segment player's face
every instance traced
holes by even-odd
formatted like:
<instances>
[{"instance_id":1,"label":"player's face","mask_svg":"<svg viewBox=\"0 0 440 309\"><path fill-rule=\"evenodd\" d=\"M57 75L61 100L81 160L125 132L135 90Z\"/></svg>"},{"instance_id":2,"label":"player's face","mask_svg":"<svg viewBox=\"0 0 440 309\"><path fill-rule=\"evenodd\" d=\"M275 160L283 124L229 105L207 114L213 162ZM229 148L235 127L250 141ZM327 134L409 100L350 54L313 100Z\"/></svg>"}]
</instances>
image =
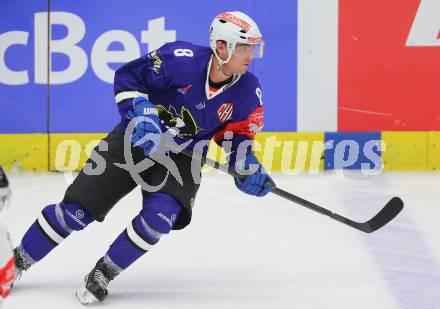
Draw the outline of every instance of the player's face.
<instances>
[{"instance_id":1,"label":"player's face","mask_svg":"<svg viewBox=\"0 0 440 309\"><path fill-rule=\"evenodd\" d=\"M235 74L245 74L253 58L253 49L251 45L245 44L237 44L234 52L232 55L230 60L222 66L223 73L229 76ZM228 56L228 51L225 43L220 51L218 49L220 57L224 60L226 60Z\"/></svg>"},{"instance_id":2,"label":"player's face","mask_svg":"<svg viewBox=\"0 0 440 309\"><path fill-rule=\"evenodd\" d=\"M245 44L237 44L237 45L233 54L230 60L226 65L228 66L232 73L237 74L243 74L247 72L248 67L252 61L254 56L253 55L253 48L251 45Z\"/></svg>"},{"instance_id":3,"label":"player's face","mask_svg":"<svg viewBox=\"0 0 440 309\"><path fill-rule=\"evenodd\" d=\"M235 74L244 74L247 70L255 55L255 46L247 44L241 44L237 44L233 54L232 55L230 60L222 66L222 70L224 74L229 76ZM228 50L225 42L217 41L217 52L221 59L226 60L228 57Z\"/></svg>"}]
</instances>

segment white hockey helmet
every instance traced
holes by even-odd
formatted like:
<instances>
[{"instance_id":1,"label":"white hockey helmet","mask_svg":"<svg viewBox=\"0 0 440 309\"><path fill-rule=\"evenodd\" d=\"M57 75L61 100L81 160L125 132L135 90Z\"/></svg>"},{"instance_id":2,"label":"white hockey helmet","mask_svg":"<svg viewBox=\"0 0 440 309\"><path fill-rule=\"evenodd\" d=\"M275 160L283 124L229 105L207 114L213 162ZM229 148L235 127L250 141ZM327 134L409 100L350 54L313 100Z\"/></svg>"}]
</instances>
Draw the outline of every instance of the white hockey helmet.
<instances>
[{"instance_id":1,"label":"white hockey helmet","mask_svg":"<svg viewBox=\"0 0 440 309\"><path fill-rule=\"evenodd\" d=\"M247 15L238 11L232 12L223 12L216 16L213 21L210 28L210 46L214 54L217 58L219 62L219 66L229 61L236 48L237 43L247 44L253 46L253 58L259 58L263 57L264 47L264 42L260 31L257 24ZM229 54L227 59L223 61L219 56L216 49L216 42L220 40L226 42Z\"/></svg>"}]
</instances>

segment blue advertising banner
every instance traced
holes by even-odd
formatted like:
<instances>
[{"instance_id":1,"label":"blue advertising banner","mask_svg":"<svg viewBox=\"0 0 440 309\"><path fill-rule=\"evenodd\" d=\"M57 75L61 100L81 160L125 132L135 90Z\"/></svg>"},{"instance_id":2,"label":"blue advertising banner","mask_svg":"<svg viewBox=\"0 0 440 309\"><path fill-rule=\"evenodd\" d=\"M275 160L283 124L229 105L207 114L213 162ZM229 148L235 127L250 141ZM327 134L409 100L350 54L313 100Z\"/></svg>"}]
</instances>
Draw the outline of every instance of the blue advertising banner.
<instances>
[{"instance_id":1,"label":"blue advertising banner","mask_svg":"<svg viewBox=\"0 0 440 309\"><path fill-rule=\"evenodd\" d=\"M262 86L266 118L265 131L296 131L297 22L297 1L279 1L272 3L253 0L239 1L208 2L200 0L185 2L147 2L140 0L133 0L121 2L95 1L72 1L50 0L51 12L47 12L47 1L15 1L14 5L2 2L1 7L2 22L0 28L0 133L25 133L41 132L64 133L88 133L109 131L119 120L112 87L114 70L125 63L159 47L168 41L183 40L207 46L209 42L209 26L214 16L223 11L240 10L253 17L259 25L266 43L265 57L254 61L251 69L259 78ZM10 114L18 115L20 121L11 120ZM50 92L45 88L48 81L50 85ZM28 32L26 42L26 35L17 31ZM29 78L25 79L25 69ZM49 69L48 58L52 64Z\"/></svg>"},{"instance_id":2,"label":"blue advertising banner","mask_svg":"<svg viewBox=\"0 0 440 309\"><path fill-rule=\"evenodd\" d=\"M255 68L254 72L259 79L263 89L263 97L265 112L265 126L263 131L297 131L297 61L298 57L297 44L298 40L297 7L298 9L297 0L269 1L259 1L255 0L255 19L261 29L266 44L265 55L263 59L257 59L255 62Z\"/></svg>"},{"instance_id":3,"label":"blue advertising banner","mask_svg":"<svg viewBox=\"0 0 440 309\"><path fill-rule=\"evenodd\" d=\"M41 57L47 50L46 38L42 38L46 30L47 1L36 0L34 1L1 1L0 8L0 133L24 133L47 132L48 107L47 86L47 69L46 60L41 61Z\"/></svg>"}]
</instances>

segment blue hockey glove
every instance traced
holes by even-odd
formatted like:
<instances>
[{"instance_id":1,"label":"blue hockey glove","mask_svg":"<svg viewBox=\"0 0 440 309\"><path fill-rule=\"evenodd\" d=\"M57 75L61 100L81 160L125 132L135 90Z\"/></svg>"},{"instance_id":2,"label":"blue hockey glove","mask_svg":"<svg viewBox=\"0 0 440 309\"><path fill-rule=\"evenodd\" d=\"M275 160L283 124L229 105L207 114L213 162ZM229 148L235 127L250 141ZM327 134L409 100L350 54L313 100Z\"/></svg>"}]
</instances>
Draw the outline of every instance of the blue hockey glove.
<instances>
[{"instance_id":1,"label":"blue hockey glove","mask_svg":"<svg viewBox=\"0 0 440 309\"><path fill-rule=\"evenodd\" d=\"M131 137L131 141L134 146L140 147L144 150L144 154L148 156L156 150L159 144L161 131L160 129L158 111L155 105L147 100L143 97L138 97L133 100L133 110L128 111L127 116L130 120L134 119L137 117L143 116L142 121L135 126L135 129Z\"/></svg>"},{"instance_id":2,"label":"blue hockey glove","mask_svg":"<svg viewBox=\"0 0 440 309\"><path fill-rule=\"evenodd\" d=\"M253 154L248 154L245 159L244 167L247 171L251 165L257 165L258 169L253 174L246 176L243 180L236 177L234 179L236 187L241 191L248 194L257 196L261 197L272 191L275 186L275 184L271 177L265 171L261 164ZM269 184L265 186L268 181Z\"/></svg>"}]
</instances>

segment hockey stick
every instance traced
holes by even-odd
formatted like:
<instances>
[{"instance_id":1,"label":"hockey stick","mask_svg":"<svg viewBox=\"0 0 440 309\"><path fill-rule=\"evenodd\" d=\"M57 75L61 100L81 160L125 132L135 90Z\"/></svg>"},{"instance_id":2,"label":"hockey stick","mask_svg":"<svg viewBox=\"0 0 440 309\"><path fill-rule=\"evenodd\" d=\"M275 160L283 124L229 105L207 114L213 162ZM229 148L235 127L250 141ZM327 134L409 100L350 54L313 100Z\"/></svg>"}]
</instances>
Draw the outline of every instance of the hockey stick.
<instances>
[{"instance_id":1,"label":"hockey stick","mask_svg":"<svg viewBox=\"0 0 440 309\"><path fill-rule=\"evenodd\" d=\"M397 216L403 208L403 201L398 197L394 197L371 219L365 222L357 222L333 212L329 210L293 194L276 187L274 187L271 192L274 194L319 213L324 215L358 230L368 233L374 232L390 222L393 218ZM234 170L228 168L216 161L208 158L204 158L203 162L208 165L216 169L226 172L233 177L244 178L245 176L239 174ZM191 150L185 148L179 152L202 163L202 160L200 156L195 156ZM271 182L266 182L264 186L272 186Z\"/></svg>"}]
</instances>

